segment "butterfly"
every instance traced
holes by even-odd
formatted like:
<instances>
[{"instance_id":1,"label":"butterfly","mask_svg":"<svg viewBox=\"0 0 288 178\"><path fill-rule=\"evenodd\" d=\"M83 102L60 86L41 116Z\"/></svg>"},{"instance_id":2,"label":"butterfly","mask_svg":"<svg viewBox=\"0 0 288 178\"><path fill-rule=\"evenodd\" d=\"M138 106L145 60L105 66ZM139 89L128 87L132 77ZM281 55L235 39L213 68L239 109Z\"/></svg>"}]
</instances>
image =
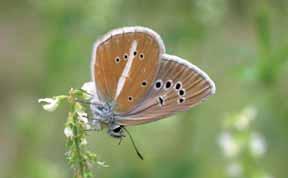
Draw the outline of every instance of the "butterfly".
<instances>
[{"instance_id":1,"label":"butterfly","mask_svg":"<svg viewBox=\"0 0 288 178\"><path fill-rule=\"evenodd\" d=\"M216 89L214 82L210 79L208 75L196 66L181 58L173 55L166 54L164 44L160 36L154 31L145 27L135 26L137 27L126 27L113 30L105 35L95 43L92 54L91 65L91 72L93 81L88 84L94 88L93 95L90 106L93 116L93 125L99 127L104 124L108 127L108 134L116 138L120 138L124 137L125 126L129 126L143 124L159 120L172 115L180 111L185 111L194 106L200 103L209 96L215 93Z\"/></svg>"}]
</instances>

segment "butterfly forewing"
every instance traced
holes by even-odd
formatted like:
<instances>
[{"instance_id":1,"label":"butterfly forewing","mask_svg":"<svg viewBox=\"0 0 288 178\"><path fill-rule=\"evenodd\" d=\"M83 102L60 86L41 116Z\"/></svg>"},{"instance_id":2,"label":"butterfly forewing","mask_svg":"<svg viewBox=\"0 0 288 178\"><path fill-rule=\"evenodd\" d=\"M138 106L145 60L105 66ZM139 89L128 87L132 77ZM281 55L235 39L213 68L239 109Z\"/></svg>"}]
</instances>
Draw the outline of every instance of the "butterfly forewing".
<instances>
[{"instance_id":1,"label":"butterfly forewing","mask_svg":"<svg viewBox=\"0 0 288 178\"><path fill-rule=\"evenodd\" d=\"M171 115L179 111L184 111L198 104L209 96L215 92L215 86L213 82L205 73L195 66L182 59L178 57L164 54L162 57L159 72L157 76L152 89L150 92L148 97L136 108L132 111L126 115L119 119L119 123L125 125L132 125L141 124L157 120Z\"/></svg>"},{"instance_id":2,"label":"butterfly forewing","mask_svg":"<svg viewBox=\"0 0 288 178\"><path fill-rule=\"evenodd\" d=\"M153 84L159 69L160 57L164 52L164 46L158 34L146 28L140 27L135 27L131 28L124 28L115 30L104 36L104 38L97 42L94 48L92 62L92 75L96 84L97 94L102 102L107 102L112 104L115 113L125 113L129 111L142 101Z\"/></svg>"}]
</instances>

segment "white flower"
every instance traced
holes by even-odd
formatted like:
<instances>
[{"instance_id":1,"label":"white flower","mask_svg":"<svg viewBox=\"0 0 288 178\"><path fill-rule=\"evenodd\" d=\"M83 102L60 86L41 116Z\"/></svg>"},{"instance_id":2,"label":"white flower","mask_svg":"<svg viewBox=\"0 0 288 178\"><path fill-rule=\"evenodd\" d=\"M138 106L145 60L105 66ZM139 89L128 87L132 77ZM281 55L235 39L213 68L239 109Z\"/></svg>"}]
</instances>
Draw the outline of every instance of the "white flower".
<instances>
[{"instance_id":1,"label":"white flower","mask_svg":"<svg viewBox=\"0 0 288 178\"><path fill-rule=\"evenodd\" d=\"M47 111L52 112L56 110L59 105L59 100L60 102L59 98L55 97L57 98L46 98L38 99L39 104L40 103L45 103L43 104L42 105L43 109Z\"/></svg>"},{"instance_id":2,"label":"white flower","mask_svg":"<svg viewBox=\"0 0 288 178\"><path fill-rule=\"evenodd\" d=\"M240 177L242 174L243 170L242 165L237 162L233 162L229 164L226 169L227 175L230 177Z\"/></svg>"},{"instance_id":3,"label":"white flower","mask_svg":"<svg viewBox=\"0 0 288 178\"><path fill-rule=\"evenodd\" d=\"M228 157L235 157L240 151L240 146L237 142L232 136L229 132L225 132L221 134L219 139L219 143L223 150L224 155Z\"/></svg>"},{"instance_id":4,"label":"white flower","mask_svg":"<svg viewBox=\"0 0 288 178\"><path fill-rule=\"evenodd\" d=\"M97 161L97 164L103 167L109 167L109 165L108 165L103 161Z\"/></svg>"},{"instance_id":5,"label":"white flower","mask_svg":"<svg viewBox=\"0 0 288 178\"><path fill-rule=\"evenodd\" d=\"M263 135L262 137L259 133L255 133L255 132L251 134L250 141L249 145L251 154L256 157L262 156L266 151L267 146L265 141L263 137Z\"/></svg>"},{"instance_id":6,"label":"white flower","mask_svg":"<svg viewBox=\"0 0 288 178\"><path fill-rule=\"evenodd\" d=\"M255 119L257 113L255 108L251 107L248 107L243 110L243 111L238 117L235 123L235 127L239 130L243 130L249 127L250 123Z\"/></svg>"},{"instance_id":7,"label":"white flower","mask_svg":"<svg viewBox=\"0 0 288 178\"><path fill-rule=\"evenodd\" d=\"M78 111L77 113L78 117L78 120L84 123L85 129L87 129L87 130L91 129L91 127L88 120L87 113L86 113L82 111Z\"/></svg>"},{"instance_id":8,"label":"white flower","mask_svg":"<svg viewBox=\"0 0 288 178\"><path fill-rule=\"evenodd\" d=\"M70 127L65 127L64 131L64 135L68 138L72 138L74 136L73 131Z\"/></svg>"},{"instance_id":9,"label":"white flower","mask_svg":"<svg viewBox=\"0 0 288 178\"><path fill-rule=\"evenodd\" d=\"M238 119L237 117L237 121L234 123L236 128L239 130L243 130L249 127L250 123L251 120L245 115L240 115Z\"/></svg>"},{"instance_id":10,"label":"white flower","mask_svg":"<svg viewBox=\"0 0 288 178\"><path fill-rule=\"evenodd\" d=\"M81 145L87 145L88 143L86 139L84 138L82 138L80 144Z\"/></svg>"},{"instance_id":11,"label":"white flower","mask_svg":"<svg viewBox=\"0 0 288 178\"><path fill-rule=\"evenodd\" d=\"M256 108L252 107L248 107L244 109L244 112L247 117L251 119L249 120L254 120L257 115L257 112Z\"/></svg>"},{"instance_id":12,"label":"white flower","mask_svg":"<svg viewBox=\"0 0 288 178\"><path fill-rule=\"evenodd\" d=\"M86 113L82 111L78 111L77 113L78 117L79 120L86 124L87 123L88 123L87 113Z\"/></svg>"}]
</instances>

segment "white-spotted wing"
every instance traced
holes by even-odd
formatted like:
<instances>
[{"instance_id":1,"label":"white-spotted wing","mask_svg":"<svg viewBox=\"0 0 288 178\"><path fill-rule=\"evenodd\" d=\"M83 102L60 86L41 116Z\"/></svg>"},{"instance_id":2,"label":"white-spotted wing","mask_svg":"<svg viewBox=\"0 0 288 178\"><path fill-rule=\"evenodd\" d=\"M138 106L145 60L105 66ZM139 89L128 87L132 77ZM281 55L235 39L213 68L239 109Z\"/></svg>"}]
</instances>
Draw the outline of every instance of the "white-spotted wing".
<instances>
[{"instance_id":1,"label":"white-spotted wing","mask_svg":"<svg viewBox=\"0 0 288 178\"><path fill-rule=\"evenodd\" d=\"M200 103L204 100L210 95L214 94L216 89L213 81L209 77L209 76L200 69L194 65L183 59L175 56L164 54L161 59L159 71L153 86L150 90L150 93L142 103L132 111L124 115L120 116L117 122L123 125L135 125L147 123L167 117L179 111L185 111L194 106Z\"/></svg>"}]
</instances>

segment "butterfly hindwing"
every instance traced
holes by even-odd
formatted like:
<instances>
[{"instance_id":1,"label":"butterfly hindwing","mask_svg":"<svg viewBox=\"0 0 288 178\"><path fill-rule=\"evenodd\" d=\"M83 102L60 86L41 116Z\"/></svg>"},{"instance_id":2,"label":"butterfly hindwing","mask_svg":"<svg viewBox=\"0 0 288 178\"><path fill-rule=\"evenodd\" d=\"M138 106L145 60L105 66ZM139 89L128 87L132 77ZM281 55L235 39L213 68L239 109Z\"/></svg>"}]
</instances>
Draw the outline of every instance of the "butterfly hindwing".
<instances>
[{"instance_id":1,"label":"butterfly hindwing","mask_svg":"<svg viewBox=\"0 0 288 178\"><path fill-rule=\"evenodd\" d=\"M102 102L107 102L112 104L115 113L125 113L132 110L136 105L140 103L147 94L152 85L159 70L160 58L165 51L163 43L159 35L152 30L142 27L127 27L114 30L106 35L94 45L92 60L92 77L96 84L97 94Z\"/></svg>"},{"instance_id":2,"label":"butterfly hindwing","mask_svg":"<svg viewBox=\"0 0 288 178\"><path fill-rule=\"evenodd\" d=\"M179 58L180 57L164 54L161 60L159 72L155 81L153 87L150 92L148 97L136 108L118 120L119 123L123 125L134 125L141 124L154 121L171 115L179 111L184 111L198 104L209 96L215 93L215 86L212 80L201 70L197 67L183 59Z\"/></svg>"}]
</instances>

